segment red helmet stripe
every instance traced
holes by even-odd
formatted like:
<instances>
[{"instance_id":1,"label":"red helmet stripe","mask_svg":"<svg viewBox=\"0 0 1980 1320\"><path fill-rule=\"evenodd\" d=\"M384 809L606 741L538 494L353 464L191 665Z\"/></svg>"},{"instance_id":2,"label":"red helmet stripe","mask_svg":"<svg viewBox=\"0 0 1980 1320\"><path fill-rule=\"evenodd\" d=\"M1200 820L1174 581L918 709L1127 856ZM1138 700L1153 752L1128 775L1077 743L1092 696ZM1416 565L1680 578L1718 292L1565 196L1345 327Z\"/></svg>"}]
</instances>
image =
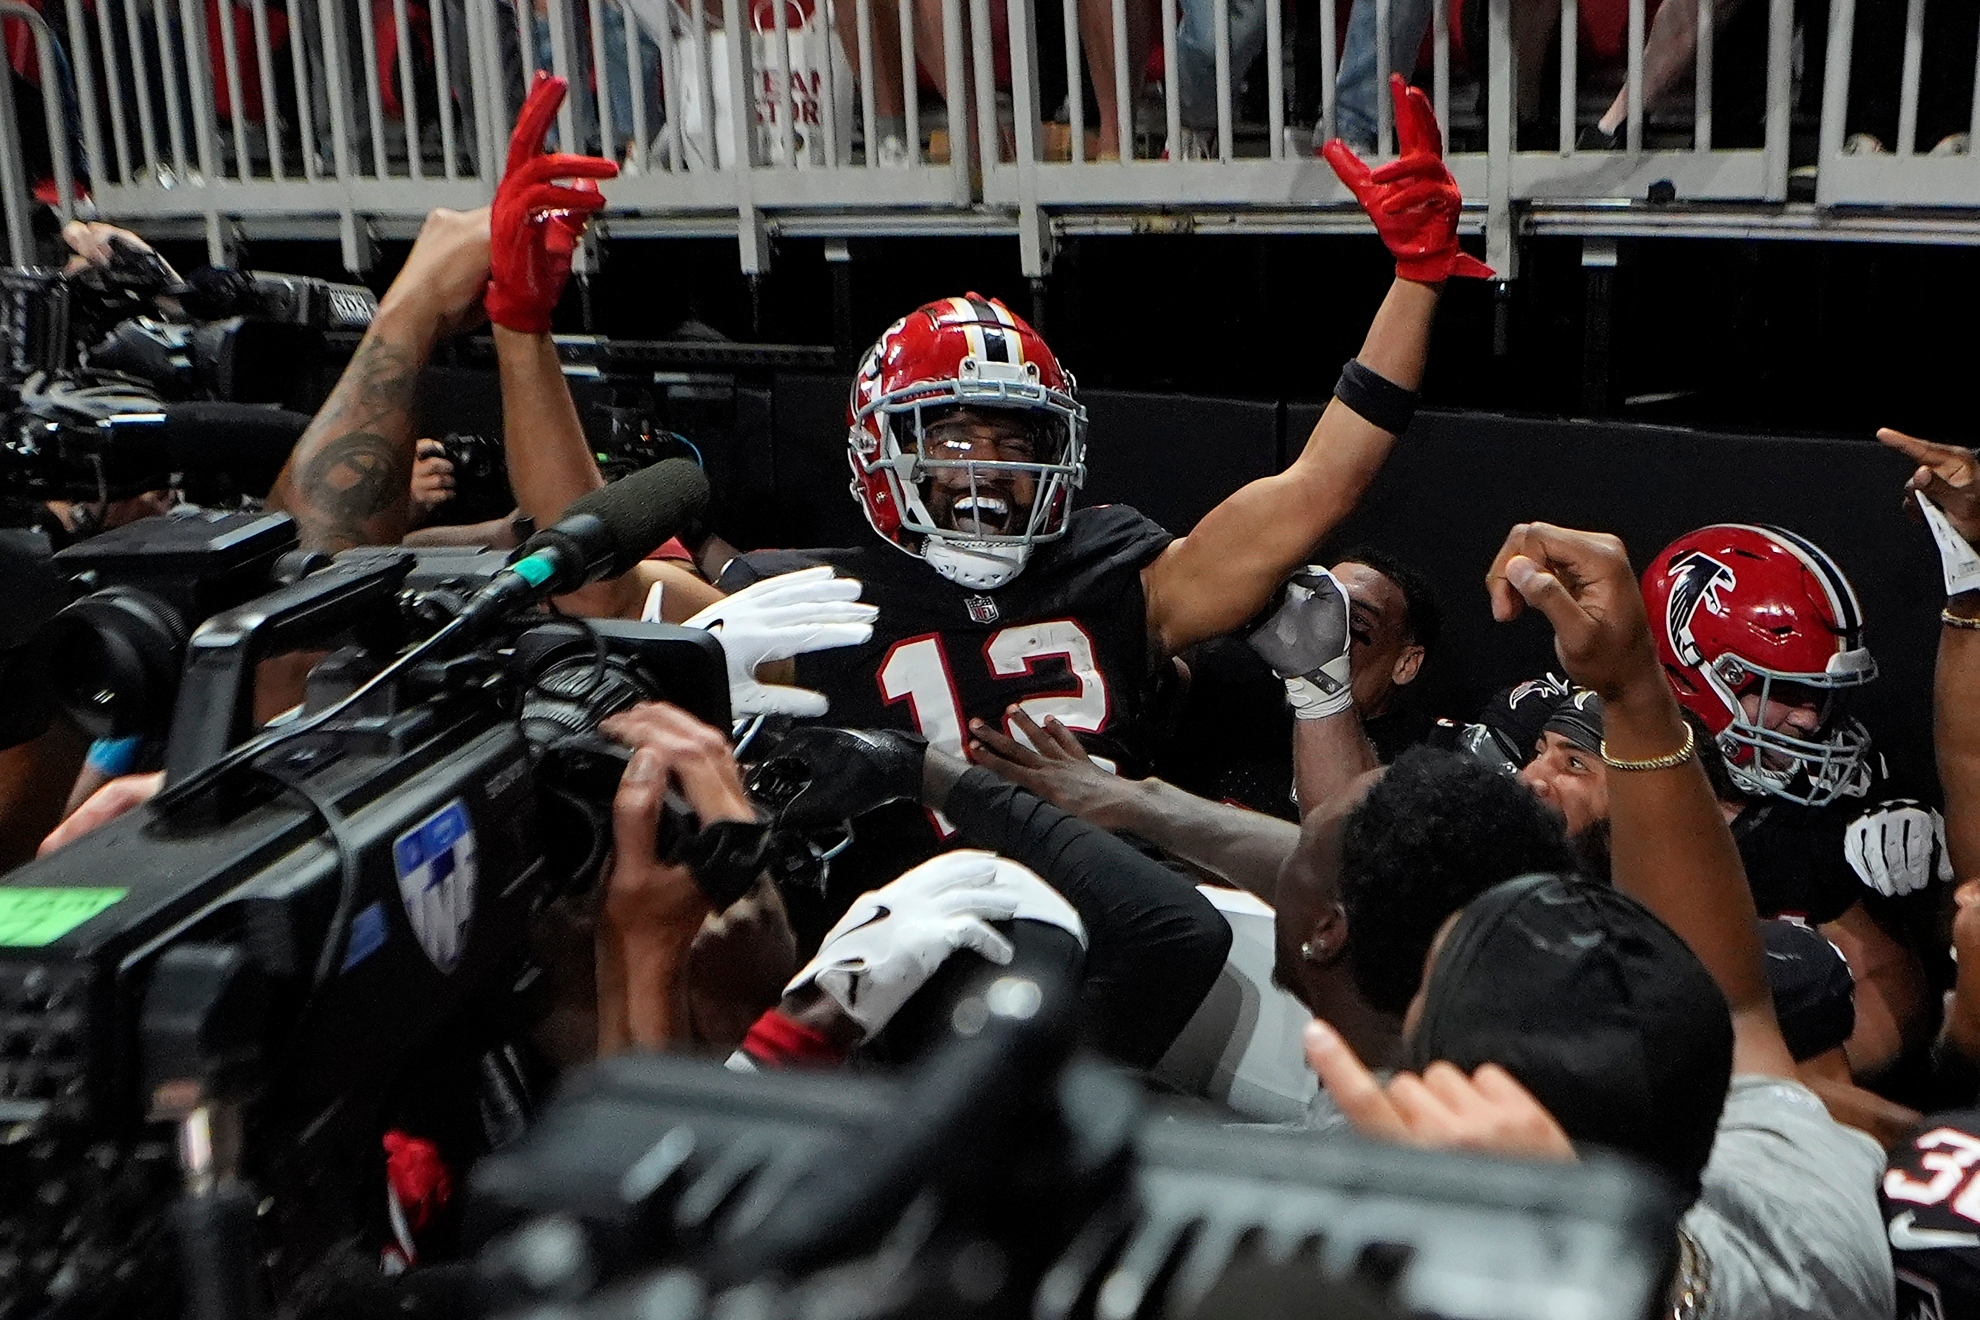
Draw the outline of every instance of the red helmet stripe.
<instances>
[{"instance_id":1,"label":"red helmet stripe","mask_svg":"<svg viewBox=\"0 0 1980 1320\"><path fill-rule=\"evenodd\" d=\"M1861 608L1851 585L1838 565L1819 547L1789 529L1768 525L1738 525L1771 537L1796 557L1820 583L1842 635L1844 648L1852 651L1861 647L1860 634L1863 624Z\"/></svg>"}]
</instances>

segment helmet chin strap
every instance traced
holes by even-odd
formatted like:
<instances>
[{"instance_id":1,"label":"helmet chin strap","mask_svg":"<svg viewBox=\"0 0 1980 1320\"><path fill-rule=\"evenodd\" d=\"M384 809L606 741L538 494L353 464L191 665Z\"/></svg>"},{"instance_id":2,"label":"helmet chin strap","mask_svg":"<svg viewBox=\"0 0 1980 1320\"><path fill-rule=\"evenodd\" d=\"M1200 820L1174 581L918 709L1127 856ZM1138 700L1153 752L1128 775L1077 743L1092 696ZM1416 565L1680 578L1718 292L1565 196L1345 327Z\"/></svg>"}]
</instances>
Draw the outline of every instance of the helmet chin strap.
<instances>
[{"instance_id":1,"label":"helmet chin strap","mask_svg":"<svg viewBox=\"0 0 1980 1320\"><path fill-rule=\"evenodd\" d=\"M981 590L994 590L1014 579L1027 563L1031 547L1025 544L988 543L931 535L926 538L922 557L942 576L964 587Z\"/></svg>"}]
</instances>

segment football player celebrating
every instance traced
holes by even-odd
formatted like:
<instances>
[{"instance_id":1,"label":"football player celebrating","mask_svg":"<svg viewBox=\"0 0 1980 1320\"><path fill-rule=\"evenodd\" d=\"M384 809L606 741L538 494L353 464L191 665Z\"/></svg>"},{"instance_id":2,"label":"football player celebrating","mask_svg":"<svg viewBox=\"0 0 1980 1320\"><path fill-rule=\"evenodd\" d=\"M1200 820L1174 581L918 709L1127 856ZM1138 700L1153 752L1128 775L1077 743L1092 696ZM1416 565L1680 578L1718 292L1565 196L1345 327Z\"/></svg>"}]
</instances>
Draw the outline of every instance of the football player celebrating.
<instances>
[{"instance_id":1,"label":"football player celebrating","mask_svg":"<svg viewBox=\"0 0 1980 1320\"><path fill-rule=\"evenodd\" d=\"M1338 140L1325 153L1397 258L1397 278L1300 456L1282 473L1244 485L1179 538L1125 506L1073 507L1084 469L1086 419L1071 378L1039 334L998 301L973 294L930 302L888 328L862 361L849 401L851 487L880 541L853 549L755 552L730 563L721 581L728 590L800 566L825 563L865 584L864 599L881 607L875 636L864 646L798 658L796 682L829 694L835 724L912 729L956 753L978 724L1006 730L1018 712L1041 724L1051 716L1111 758L1130 756L1150 679L1184 648L1247 622L1353 507L1411 417L1441 286L1450 275L1488 277L1492 272L1457 247L1460 194L1441 158L1439 128L1426 97L1397 78L1392 83L1402 151L1398 160L1372 171Z\"/></svg>"},{"instance_id":2,"label":"football player celebrating","mask_svg":"<svg viewBox=\"0 0 1980 1320\"><path fill-rule=\"evenodd\" d=\"M1777 527L1719 523L1682 536L1657 554L1643 576L1643 590L1664 669L1682 706L1698 716L1719 745L1735 792L1721 792L1759 913L1817 924L1846 955L1858 980L1858 1029L1848 1045L1853 1072L1873 1075L1897 1055L1907 1031L1923 1024L1926 1005L1923 972L1915 955L1886 930L1929 924L1933 900L1898 901L1951 875L1939 813L1914 798L1895 797L1865 727L1840 710L1842 694L1877 678L1877 664L1863 641L1863 610L1837 561L1804 537Z\"/></svg>"}]
</instances>

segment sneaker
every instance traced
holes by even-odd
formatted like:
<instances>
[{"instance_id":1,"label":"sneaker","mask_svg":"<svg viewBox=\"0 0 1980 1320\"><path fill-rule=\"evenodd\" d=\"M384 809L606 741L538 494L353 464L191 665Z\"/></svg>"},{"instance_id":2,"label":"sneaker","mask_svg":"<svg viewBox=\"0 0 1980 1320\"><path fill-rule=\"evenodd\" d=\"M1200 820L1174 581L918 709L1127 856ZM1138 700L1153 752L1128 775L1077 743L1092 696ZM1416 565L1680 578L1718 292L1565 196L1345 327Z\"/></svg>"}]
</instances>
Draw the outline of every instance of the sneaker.
<instances>
[{"instance_id":1,"label":"sneaker","mask_svg":"<svg viewBox=\"0 0 1980 1320\"><path fill-rule=\"evenodd\" d=\"M1173 139L1166 141L1161 158L1167 160L1209 160L1217 158L1214 142L1214 135L1210 130L1182 128L1180 150Z\"/></svg>"},{"instance_id":2,"label":"sneaker","mask_svg":"<svg viewBox=\"0 0 1980 1320\"><path fill-rule=\"evenodd\" d=\"M1621 125L1615 132L1605 132L1598 123L1582 126L1575 142L1575 151L1612 152L1627 150L1627 124Z\"/></svg>"},{"instance_id":3,"label":"sneaker","mask_svg":"<svg viewBox=\"0 0 1980 1320\"><path fill-rule=\"evenodd\" d=\"M1969 134L1965 132L1955 132L1944 137L1935 144L1928 154L1933 157L1945 157L1967 155L1970 150Z\"/></svg>"},{"instance_id":4,"label":"sneaker","mask_svg":"<svg viewBox=\"0 0 1980 1320\"><path fill-rule=\"evenodd\" d=\"M910 167L910 159L905 141L902 137L890 134L882 138L879 149L877 164L881 169L905 169Z\"/></svg>"},{"instance_id":5,"label":"sneaker","mask_svg":"<svg viewBox=\"0 0 1980 1320\"><path fill-rule=\"evenodd\" d=\"M1368 160L1378 156L1377 145L1373 140L1361 141L1343 138L1351 149L1363 159ZM1311 145L1311 154L1317 158L1323 154L1322 149L1329 138L1324 135L1324 124L1316 124L1313 130Z\"/></svg>"},{"instance_id":6,"label":"sneaker","mask_svg":"<svg viewBox=\"0 0 1980 1320\"><path fill-rule=\"evenodd\" d=\"M1888 150L1880 140L1872 134L1859 132L1849 135L1842 147L1842 155L1877 155L1888 154Z\"/></svg>"}]
</instances>

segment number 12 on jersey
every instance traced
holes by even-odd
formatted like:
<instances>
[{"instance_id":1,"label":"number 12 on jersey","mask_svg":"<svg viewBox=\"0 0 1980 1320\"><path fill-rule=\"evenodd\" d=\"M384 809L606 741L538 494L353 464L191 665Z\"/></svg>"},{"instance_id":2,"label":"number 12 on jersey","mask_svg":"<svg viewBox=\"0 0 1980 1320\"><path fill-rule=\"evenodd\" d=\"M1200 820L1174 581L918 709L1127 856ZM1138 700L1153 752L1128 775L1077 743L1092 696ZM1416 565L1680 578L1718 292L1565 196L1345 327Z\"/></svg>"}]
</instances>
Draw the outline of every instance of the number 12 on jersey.
<instances>
[{"instance_id":1,"label":"number 12 on jersey","mask_svg":"<svg viewBox=\"0 0 1980 1320\"><path fill-rule=\"evenodd\" d=\"M1094 658L1092 639L1077 622L1064 619L1007 627L993 634L982 648L985 665L992 678L1020 678L1032 674L1041 661L1062 657L1078 690L1032 695L1012 704L1041 726L1048 717L1057 718L1067 729L1089 733L1101 731L1109 712L1109 694ZM965 711L942 634L932 633L898 641L884 657L876 676L885 703L907 702L918 731L935 747L963 756ZM1004 716L1000 721L1005 732L1029 745ZM945 837L954 830L937 816Z\"/></svg>"}]
</instances>

